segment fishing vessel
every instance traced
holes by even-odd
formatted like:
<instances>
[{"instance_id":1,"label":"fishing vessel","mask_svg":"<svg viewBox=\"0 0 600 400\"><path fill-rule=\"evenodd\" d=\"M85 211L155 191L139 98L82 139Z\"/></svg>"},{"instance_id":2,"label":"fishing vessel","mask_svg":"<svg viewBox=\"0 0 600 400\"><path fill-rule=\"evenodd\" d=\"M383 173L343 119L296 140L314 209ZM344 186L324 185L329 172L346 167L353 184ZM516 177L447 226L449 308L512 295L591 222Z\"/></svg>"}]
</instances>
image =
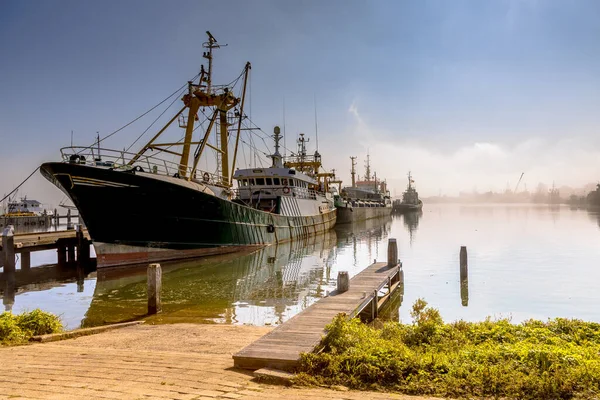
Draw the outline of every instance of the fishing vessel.
<instances>
[{"instance_id":1,"label":"fishing vessel","mask_svg":"<svg viewBox=\"0 0 600 400\"><path fill-rule=\"evenodd\" d=\"M221 46L208 31L208 41L202 44L206 50L202 56L208 60L208 70L202 66L197 81L189 81L182 96L183 106L155 136L136 153L100 148L100 138L96 146L61 148L62 162L46 162L40 167L41 173L64 192L78 209L91 237L97 256L98 267L116 266L219 254L263 246L329 230L337 222L333 197L328 191L328 174L321 172L321 154L307 155L306 142L302 136L299 153L284 159L279 152L280 129L274 128L275 149L270 167L235 169L242 132L253 129L244 111L247 84L251 65L247 63L238 77L229 85L213 85L213 51ZM180 141L159 141L160 137L176 119L185 131ZM202 170L200 160L205 158L212 150L215 171ZM194 130L201 132L200 137L194 138ZM175 157L175 161L169 161L168 156Z\"/></svg>"},{"instance_id":2,"label":"fishing vessel","mask_svg":"<svg viewBox=\"0 0 600 400\"><path fill-rule=\"evenodd\" d=\"M393 203L393 208L394 212L400 212L398 213L417 211L421 210L423 206L423 202L418 198L418 193L413 185L414 181L412 177L410 170L408 176L408 182L407 189L403 193L401 200L395 200Z\"/></svg>"},{"instance_id":3,"label":"fishing vessel","mask_svg":"<svg viewBox=\"0 0 600 400\"><path fill-rule=\"evenodd\" d=\"M384 180L377 180L376 174L371 175L370 157L368 154L365 165L365 175L363 180L356 181L356 157L350 157L352 164L351 174L352 182L352 186L343 188L340 192L340 194L335 196L337 211L337 223L339 224L389 216L392 210L392 205L389 191Z\"/></svg>"}]
</instances>

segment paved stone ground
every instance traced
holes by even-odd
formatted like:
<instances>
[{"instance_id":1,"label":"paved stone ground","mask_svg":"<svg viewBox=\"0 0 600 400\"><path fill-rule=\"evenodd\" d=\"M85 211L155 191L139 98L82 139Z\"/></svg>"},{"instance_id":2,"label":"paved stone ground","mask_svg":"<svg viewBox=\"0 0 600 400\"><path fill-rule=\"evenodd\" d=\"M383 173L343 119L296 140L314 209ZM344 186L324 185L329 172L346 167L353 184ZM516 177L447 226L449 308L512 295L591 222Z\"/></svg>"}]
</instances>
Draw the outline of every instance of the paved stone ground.
<instances>
[{"instance_id":1,"label":"paved stone ground","mask_svg":"<svg viewBox=\"0 0 600 400\"><path fill-rule=\"evenodd\" d=\"M343 391L320 388L291 388L254 382L251 372L233 368L232 354L269 331L271 328L221 325L176 324L172 325L140 325L59 342L13 347L0 347L0 399L142 399L146 400L161 399L187 400L192 399L272 399L283 398L287 400L304 399L391 399L422 400L426 398L371 392Z\"/></svg>"}]
</instances>

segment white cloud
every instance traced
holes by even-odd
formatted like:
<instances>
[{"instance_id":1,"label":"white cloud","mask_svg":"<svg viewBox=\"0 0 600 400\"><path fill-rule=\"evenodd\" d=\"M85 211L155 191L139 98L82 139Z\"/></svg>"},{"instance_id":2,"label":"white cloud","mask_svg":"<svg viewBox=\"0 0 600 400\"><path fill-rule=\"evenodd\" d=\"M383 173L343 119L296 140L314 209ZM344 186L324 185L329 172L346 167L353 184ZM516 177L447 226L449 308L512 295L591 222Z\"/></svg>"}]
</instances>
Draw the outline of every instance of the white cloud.
<instances>
[{"instance_id":1,"label":"white cloud","mask_svg":"<svg viewBox=\"0 0 600 400\"><path fill-rule=\"evenodd\" d=\"M346 136L352 138L359 144L355 148L369 149L373 166L381 177L385 177L397 194L401 193L406 184L406 174L411 169L422 195L437 195L440 190L445 194L452 195L461 190L469 191L475 188L480 191L495 190L504 190L508 184L510 188L514 187L522 172L524 172L523 183L533 190L540 181L550 185L554 181L557 186L566 185L574 187L597 181L600 177L600 166L597 162L600 156L600 149L593 147L583 138L567 137L560 140L550 141L538 136L524 139L515 145L510 145L500 142L472 142L450 149L434 149L417 140L393 139L390 128L379 128L375 130L370 126L368 117L361 114L355 101L348 110L351 119ZM345 158L333 162L348 164ZM342 179L349 181L349 176L342 175Z\"/></svg>"}]
</instances>

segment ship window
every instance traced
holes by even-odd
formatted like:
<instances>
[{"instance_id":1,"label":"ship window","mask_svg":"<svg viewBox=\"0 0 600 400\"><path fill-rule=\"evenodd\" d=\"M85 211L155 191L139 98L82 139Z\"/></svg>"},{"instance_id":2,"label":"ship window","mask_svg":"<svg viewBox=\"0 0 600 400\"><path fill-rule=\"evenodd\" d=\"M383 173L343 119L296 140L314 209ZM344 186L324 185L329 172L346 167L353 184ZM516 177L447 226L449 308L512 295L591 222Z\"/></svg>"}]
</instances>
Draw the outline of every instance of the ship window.
<instances>
[{"instance_id":1,"label":"ship window","mask_svg":"<svg viewBox=\"0 0 600 400\"><path fill-rule=\"evenodd\" d=\"M254 185L255 183L253 178L251 178L248 180L250 185Z\"/></svg>"},{"instance_id":2,"label":"ship window","mask_svg":"<svg viewBox=\"0 0 600 400\"><path fill-rule=\"evenodd\" d=\"M272 180L271 178L265 178L266 180L266 185L271 186L273 185Z\"/></svg>"},{"instance_id":3,"label":"ship window","mask_svg":"<svg viewBox=\"0 0 600 400\"><path fill-rule=\"evenodd\" d=\"M264 178L256 178L256 184L259 185L263 185L265 184L264 180L265 182Z\"/></svg>"},{"instance_id":4,"label":"ship window","mask_svg":"<svg viewBox=\"0 0 600 400\"><path fill-rule=\"evenodd\" d=\"M294 179L290 179L289 182L290 182L290 186L292 186L293 188L294 184Z\"/></svg>"},{"instance_id":5,"label":"ship window","mask_svg":"<svg viewBox=\"0 0 600 400\"><path fill-rule=\"evenodd\" d=\"M288 185L288 181L287 178L282 178L282 184L283 186L287 186Z\"/></svg>"},{"instance_id":6,"label":"ship window","mask_svg":"<svg viewBox=\"0 0 600 400\"><path fill-rule=\"evenodd\" d=\"M277 186L280 185L280 179L278 178L273 178L273 184Z\"/></svg>"}]
</instances>

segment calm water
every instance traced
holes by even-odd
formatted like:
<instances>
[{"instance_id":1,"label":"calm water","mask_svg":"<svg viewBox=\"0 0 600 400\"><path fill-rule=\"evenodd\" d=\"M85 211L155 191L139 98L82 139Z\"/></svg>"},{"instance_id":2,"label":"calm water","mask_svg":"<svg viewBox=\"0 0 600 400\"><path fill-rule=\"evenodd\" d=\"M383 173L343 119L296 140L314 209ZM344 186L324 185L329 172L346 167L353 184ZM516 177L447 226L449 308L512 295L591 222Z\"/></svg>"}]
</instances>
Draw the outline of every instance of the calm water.
<instances>
[{"instance_id":1,"label":"calm water","mask_svg":"<svg viewBox=\"0 0 600 400\"><path fill-rule=\"evenodd\" d=\"M362 222L351 227L338 227L329 233L303 241L268 247L258 252L180 263L163 264L163 313L151 319L156 323L188 322L272 325L285 321L334 289L338 271L347 270L353 276L375 259L385 262L388 237L397 238L404 270L405 288L399 299L399 319L410 322L410 307L417 298L422 297L439 310L446 320L480 320L486 317L511 317L515 323L529 318L573 317L600 322L600 291L596 288L600 275L600 218L597 213L560 207L524 205L426 205L422 214L393 217L386 220ZM69 328L130 320L143 316L146 307L145 270L116 273L102 271L78 278L75 272L62 271L60 282L52 281L50 267L43 283L31 283L21 276L22 285L14 295L4 292L4 304L16 313L37 307L60 314ZM458 260L460 245L467 246L469 258L468 280L461 285ZM55 261L55 253L32 254L32 265Z\"/></svg>"}]
</instances>

